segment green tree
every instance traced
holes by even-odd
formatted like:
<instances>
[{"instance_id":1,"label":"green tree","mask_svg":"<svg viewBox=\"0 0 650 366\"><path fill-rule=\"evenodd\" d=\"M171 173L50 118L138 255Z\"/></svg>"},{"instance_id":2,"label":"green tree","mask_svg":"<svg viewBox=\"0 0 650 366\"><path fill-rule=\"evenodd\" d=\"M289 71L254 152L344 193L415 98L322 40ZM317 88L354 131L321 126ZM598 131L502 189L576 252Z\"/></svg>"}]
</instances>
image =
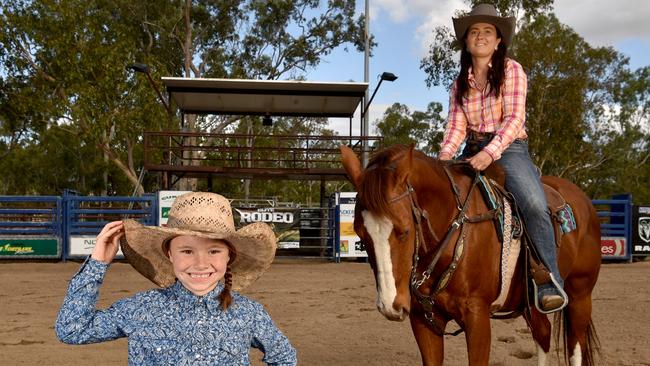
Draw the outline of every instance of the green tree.
<instances>
[{"instance_id":1,"label":"green tree","mask_svg":"<svg viewBox=\"0 0 650 366\"><path fill-rule=\"evenodd\" d=\"M82 183L96 180L84 175L99 172L73 171L75 165L59 166L57 170L78 177L73 186L82 193L102 193L108 190L108 176L113 174L113 168L127 179L117 179L112 191L122 194L130 193L135 185L140 192L138 167L142 166L142 134L148 130L179 130L178 116L168 116L147 83L125 67L136 61L148 64L155 80L162 76L250 78L259 79L300 78L335 48L348 45L361 48L363 39L363 17L354 18L354 1L330 1L325 4L311 0L260 2L255 0L225 1L205 0L174 2L110 0L68 1L43 0L31 2L7 0L0 10L0 76L3 85L16 85L16 90L0 95L0 104L14 106L14 111L0 113L0 151L13 160L12 150L21 143L36 144L41 140L26 137L57 125L65 124L71 138L58 140L60 144L75 143L90 147L83 157L85 163L106 168L98 174L104 177L97 186ZM240 116L201 118L186 116L186 127L193 131L220 132L240 120ZM38 111L42 114L28 115L25 111ZM14 95L30 95L19 100ZM50 161L54 166L62 162Z\"/></svg>"},{"instance_id":2,"label":"green tree","mask_svg":"<svg viewBox=\"0 0 650 366\"><path fill-rule=\"evenodd\" d=\"M624 183L626 172L643 169L642 151L648 147L643 143L644 135L641 126L648 125L647 110L649 88L647 67L634 72L629 70L627 58L613 49L606 47L593 48L570 28L560 23L554 15L538 15L533 21L524 25L517 36L517 41L512 50L512 54L527 70L529 81L527 108L527 126L530 138L530 145L535 161L545 174L561 176L577 183L589 194L595 197L607 196L620 191L634 192L642 198L644 186Z\"/></svg>"},{"instance_id":3,"label":"green tree","mask_svg":"<svg viewBox=\"0 0 650 366\"><path fill-rule=\"evenodd\" d=\"M54 139L59 145L57 150L69 150L69 143L77 143L86 150L81 163L64 165L53 159L48 161L61 174L77 177L72 187L83 193L106 193L108 181L97 184L86 184L96 180L93 172L74 170L77 166L100 165L106 160L116 167L135 186L138 180L135 164L138 144L144 129L157 127L164 116L148 89L136 83L132 76L130 81L124 66L139 54L148 39L141 32L136 14L149 14L143 3L104 1L46 1L35 2L7 1L2 9L2 45L7 51L2 57L5 80L23 80L26 89L35 85L39 88L29 97L22 100L12 99L18 109L31 110L42 105L41 99L50 102L41 112L46 116L47 127L66 126L60 130L69 133L68 138ZM12 121L20 121L26 119L26 114L13 114ZM44 130L30 129L29 134L44 134ZM31 138L28 143L39 144L43 139ZM121 193L130 192L129 186L117 190ZM99 177L106 176L105 172L100 172ZM50 159L46 154L41 159Z\"/></svg>"},{"instance_id":4,"label":"green tree","mask_svg":"<svg viewBox=\"0 0 650 366\"><path fill-rule=\"evenodd\" d=\"M624 72L621 76L621 87L613 91L611 106L601 117L600 129L593 132L594 140L598 142L594 146L595 152L602 164L588 177L589 189L595 197L606 197L614 193L632 192L635 203L644 204L650 203L650 147L650 67L646 66L633 72Z\"/></svg>"},{"instance_id":5,"label":"green tree","mask_svg":"<svg viewBox=\"0 0 650 366\"><path fill-rule=\"evenodd\" d=\"M430 102L425 112L419 111L415 111L411 112L407 106L399 103L395 103L387 109L381 119L376 121L376 125L379 135L383 136L382 146L389 146L395 144L414 144L425 153L432 154L438 152L440 143L442 139L443 127L444 119L441 114L442 110L442 104L435 102Z\"/></svg>"}]
</instances>

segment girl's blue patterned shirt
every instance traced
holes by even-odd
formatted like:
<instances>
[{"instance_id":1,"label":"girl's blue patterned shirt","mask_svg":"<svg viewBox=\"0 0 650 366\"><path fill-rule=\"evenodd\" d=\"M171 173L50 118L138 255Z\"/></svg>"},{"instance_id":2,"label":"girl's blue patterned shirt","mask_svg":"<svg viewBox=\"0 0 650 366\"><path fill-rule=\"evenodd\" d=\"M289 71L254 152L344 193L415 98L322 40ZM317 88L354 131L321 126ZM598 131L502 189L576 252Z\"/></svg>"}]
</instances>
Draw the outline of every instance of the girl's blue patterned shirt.
<instances>
[{"instance_id":1,"label":"girl's blue patterned shirt","mask_svg":"<svg viewBox=\"0 0 650 366\"><path fill-rule=\"evenodd\" d=\"M296 352L287 339L276 326L262 305L234 292L232 305L225 312L219 308L218 295L224 287L220 283L212 292L200 297L191 293L179 281L167 288L150 290L118 301L105 310L95 310L99 291L108 265L90 258L72 279L65 299L58 316L55 328L57 336L61 341L70 344L81 344L101 342L128 336L128 351L129 365L249 365L249 351L251 346L260 349L264 354L263 361L269 365L297 365Z\"/></svg>"}]
</instances>

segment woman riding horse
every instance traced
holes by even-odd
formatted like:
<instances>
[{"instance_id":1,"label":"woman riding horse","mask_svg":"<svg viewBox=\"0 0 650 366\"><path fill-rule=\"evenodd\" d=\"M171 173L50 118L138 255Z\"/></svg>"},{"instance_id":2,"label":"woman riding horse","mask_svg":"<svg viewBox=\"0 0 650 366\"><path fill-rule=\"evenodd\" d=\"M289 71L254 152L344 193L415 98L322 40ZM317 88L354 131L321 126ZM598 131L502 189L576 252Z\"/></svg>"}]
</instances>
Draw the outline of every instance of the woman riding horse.
<instances>
[{"instance_id":1,"label":"woman riding horse","mask_svg":"<svg viewBox=\"0 0 650 366\"><path fill-rule=\"evenodd\" d=\"M439 160L451 160L464 139L467 143L459 159L468 159L469 164L476 170L484 170L494 161L502 166L506 176L505 186L514 196L526 225L528 234L544 264L550 271L550 282L540 285L538 289L538 308L545 313L557 311L567 306L568 298L563 289L563 280L558 269L554 233L544 193L538 172L529 155L525 125L525 114L527 83L526 75L521 65L507 56L507 48L511 43L515 25L514 17L499 17L493 5L479 3L467 16L453 19L457 40L461 46L461 70L451 89L449 113L439 156Z\"/></svg>"},{"instance_id":2,"label":"woman riding horse","mask_svg":"<svg viewBox=\"0 0 650 366\"><path fill-rule=\"evenodd\" d=\"M514 19L498 17L493 6L479 5L466 17L455 20L457 36L463 45L461 74L452 89L450 117L440 159L450 159L467 135L467 144L480 150L468 160L475 169L482 170L495 160L505 167L506 185L515 195L527 221L531 237L552 273L552 283L540 287L542 301L533 307L528 300L527 255L519 255L514 266L502 261L504 251L493 222L496 212L509 212L504 201L502 211L488 207L477 187L476 174L468 175L461 166L432 158L410 147L396 145L374 153L368 165L364 167L355 152L346 146L341 147L343 166L358 192L355 210L354 229L366 248L377 286L377 308L387 319L400 321L408 318L420 351L423 365L438 366L444 362L444 340L446 325L454 320L465 334L469 365L488 365L491 341L490 317L524 316L537 346L539 365L546 365L550 348L552 325L545 313L565 307L555 318L556 340L562 340L565 359L572 365L593 365L599 342L592 321L592 292L597 280L601 261L599 220L591 201L576 185L557 177L542 177L543 182L558 193L572 210L575 218L575 230L562 234L556 258L552 227L547 220L546 204L536 172L528 154L524 124L526 77L519 64L505 57L514 26Z\"/></svg>"}]
</instances>

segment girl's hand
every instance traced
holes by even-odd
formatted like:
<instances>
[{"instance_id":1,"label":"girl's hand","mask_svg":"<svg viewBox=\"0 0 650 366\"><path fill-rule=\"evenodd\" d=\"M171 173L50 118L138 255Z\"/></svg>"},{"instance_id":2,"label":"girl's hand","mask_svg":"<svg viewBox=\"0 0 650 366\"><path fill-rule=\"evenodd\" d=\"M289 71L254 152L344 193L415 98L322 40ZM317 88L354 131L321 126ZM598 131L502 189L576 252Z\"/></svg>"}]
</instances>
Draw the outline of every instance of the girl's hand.
<instances>
[{"instance_id":1,"label":"girl's hand","mask_svg":"<svg viewBox=\"0 0 650 366\"><path fill-rule=\"evenodd\" d=\"M124 235L124 226L122 221L116 221L106 224L97 237L95 246L91 255L91 258L106 263L106 264L111 263L118 251L120 238Z\"/></svg>"},{"instance_id":2,"label":"girl's hand","mask_svg":"<svg viewBox=\"0 0 650 366\"><path fill-rule=\"evenodd\" d=\"M475 155L468 160L469 164L476 170L481 171L485 170L493 161L491 156L486 152L484 151L480 151Z\"/></svg>"}]
</instances>

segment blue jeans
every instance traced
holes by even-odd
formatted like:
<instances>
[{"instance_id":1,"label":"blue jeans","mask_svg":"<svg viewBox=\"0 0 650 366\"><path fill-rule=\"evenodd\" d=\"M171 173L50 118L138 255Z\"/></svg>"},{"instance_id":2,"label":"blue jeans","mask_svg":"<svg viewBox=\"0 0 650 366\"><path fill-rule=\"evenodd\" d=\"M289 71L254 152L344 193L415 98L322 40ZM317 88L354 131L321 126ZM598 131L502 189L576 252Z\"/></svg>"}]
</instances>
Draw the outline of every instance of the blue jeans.
<instances>
[{"instance_id":1,"label":"blue jeans","mask_svg":"<svg viewBox=\"0 0 650 366\"><path fill-rule=\"evenodd\" d=\"M544 263L552 274L559 287L563 288L563 280L560 275L557 260L557 256L554 233L549 211L538 171L530 158L527 141L517 139L503 152L501 158L497 161L504 170L506 178L505 187L515 197L516 203L523 217L530 238L537 249ZM467 145L459 159L468 158L469 151ZM479 143L481 149L490 142L486 140Z\"/></svg>"}]
</instances>

